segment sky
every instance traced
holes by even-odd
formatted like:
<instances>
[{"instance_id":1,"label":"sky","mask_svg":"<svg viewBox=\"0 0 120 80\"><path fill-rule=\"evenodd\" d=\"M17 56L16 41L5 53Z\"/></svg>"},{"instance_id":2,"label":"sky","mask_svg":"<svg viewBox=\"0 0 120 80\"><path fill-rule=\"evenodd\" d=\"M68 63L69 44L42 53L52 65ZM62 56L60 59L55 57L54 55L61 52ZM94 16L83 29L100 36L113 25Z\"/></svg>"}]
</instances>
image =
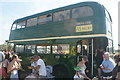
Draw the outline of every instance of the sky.
<instances>
[{"instance_id":1,"label":"sky","mask_svg":"<svg viewBox=\"0 0 120 80\"><path fill-rule=\"evenodd\" d=\"M69 5L81 2L88 1L94 1L98 2L103 5L104 5L111 15L113 23L112 22L113 37L115 50L116 49L118 48L118 3L120 0L0 0L0 44L2 44L6 41L4 40L9 40L9 36L12 23L17 19L27 16L42 12L53 9Z\"/></svg>"}]
</instances>

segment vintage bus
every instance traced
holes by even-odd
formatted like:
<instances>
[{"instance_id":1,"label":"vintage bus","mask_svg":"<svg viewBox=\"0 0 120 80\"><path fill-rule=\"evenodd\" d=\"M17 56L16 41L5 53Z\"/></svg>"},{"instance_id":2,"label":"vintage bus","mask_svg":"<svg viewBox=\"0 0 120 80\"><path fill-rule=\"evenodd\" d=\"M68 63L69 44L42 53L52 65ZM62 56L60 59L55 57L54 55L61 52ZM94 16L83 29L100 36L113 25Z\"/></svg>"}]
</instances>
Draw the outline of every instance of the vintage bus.
<instances>
[{"instance_id":1,"label":"vintage bus","mask_svg":"<svg viewBox=\"0 0 120 80\"><path fill-rule=\"evenodd\" d=\"M97 52L97 50L101 49L105 51L113 52L113 48L112 29L112 20L110 15L106 8L102 5L96 2L83 2L79 3L51 10L43 12L29 16L15 20L12 25L8 43L14 43L14 51L19 53L22 57L23 61L22 60L22 64L25 68L25 70L30 63L30 57L35 54L40 55L41 55L46 64L52 66L53 69L52 74L57 78L71 78L74 76L75 72L73 68L75 67L81 58L82 54L88 56L89 62L89 70L90 76L96 76L97 71L96 73L97 68L96 64L97 62L95 56Z\"/></svg>"}]
</instances>

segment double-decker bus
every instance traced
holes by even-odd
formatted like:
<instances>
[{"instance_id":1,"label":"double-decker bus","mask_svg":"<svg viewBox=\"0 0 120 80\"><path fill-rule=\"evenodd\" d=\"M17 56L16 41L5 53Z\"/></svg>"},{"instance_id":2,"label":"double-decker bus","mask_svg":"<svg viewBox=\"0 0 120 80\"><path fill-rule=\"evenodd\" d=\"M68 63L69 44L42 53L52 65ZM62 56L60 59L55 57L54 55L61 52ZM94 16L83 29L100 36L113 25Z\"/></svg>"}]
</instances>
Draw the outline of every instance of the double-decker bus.
<instances>
[{"instance_id":1,"label":"double-decker bus","mask_svg":"<svg viewBox=\"0 0 120 80\"><path fill-rule=\"evenodd\" d=\"M31 56L35 54L41 55L46 64L52 66L53 70L53 75L57 78L61 78L63 77L72 78L76 72L72 69L76 66L80 59L80 56L84 55L88 56L89 60L89 71L91 75L91 76L95 76L97 67L96 66L97 61L96 63L95 55L97 50L102 49L105 51L113 52L113 48L112 29L112 22L110 14L104 6L96 2L83 2L79 3L51 10L43 12L29 16L15 20L12 25L8 43L14 43L14 51L19 53L22 57L23 61L22 60L22 64L25 68L29 63L30 57Z\"/></svg>"}]
</instances>

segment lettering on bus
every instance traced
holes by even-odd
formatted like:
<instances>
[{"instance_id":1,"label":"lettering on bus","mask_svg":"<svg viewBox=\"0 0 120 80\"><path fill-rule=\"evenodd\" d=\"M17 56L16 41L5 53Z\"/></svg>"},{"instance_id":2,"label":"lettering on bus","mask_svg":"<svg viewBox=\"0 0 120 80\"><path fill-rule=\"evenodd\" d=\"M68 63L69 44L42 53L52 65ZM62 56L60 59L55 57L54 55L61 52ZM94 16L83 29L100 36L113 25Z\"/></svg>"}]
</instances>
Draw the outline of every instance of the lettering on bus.
<instances>
[{"instance_id":1,"label":"lettering on bus","mask_svg":"<svg viewBox=\"0 0 120 80\"><path fill-rule=\"evenodd\" d=\"M92 31L92 24L88 24L90 25L86 25L76 26L76 32L83 32Z\"/></svg>"}]
</instances>

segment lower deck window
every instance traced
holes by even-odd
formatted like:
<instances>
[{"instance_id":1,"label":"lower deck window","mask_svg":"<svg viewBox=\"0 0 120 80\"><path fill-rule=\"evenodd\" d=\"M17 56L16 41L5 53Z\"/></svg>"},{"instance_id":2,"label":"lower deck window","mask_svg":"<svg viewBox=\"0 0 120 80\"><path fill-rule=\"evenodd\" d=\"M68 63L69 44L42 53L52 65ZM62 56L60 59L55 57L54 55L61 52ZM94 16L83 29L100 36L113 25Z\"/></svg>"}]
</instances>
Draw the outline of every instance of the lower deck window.
<instances>
[{"instance_id":1,"label":"lower deck window","mask_svg":"<svg viewBox=\"0 0 120 80\"><path fill-rule=\"evenodd\" d=\"M46 45L48 46L37 46L37 53L41 53L48 54L50 53L50 46Z\"/></svg>"},{"instance_id":2,"label":"lower deck window","mask_svg":"<svg viewBox=\"0 0 120 80\"><path fill-rule=\"evenodd\" d=\"M34 54L35 52L35 45L26 45L25 47L25 51L26 53L30 53Z\"/></svg>"},{"instance_id":3,"label":"lower deck window","mask_svg":"<svg viewBox=\"0 0 120 80\"><path fill-rule=\"evenodd\" d=\"M24 52L24 45L16 45L15 51L19 53Z\"/></svg>"},{"instance_id":4,"label":"lower deck window","mask_svg":"<svg viewBox=\"0 0 120 80\"><path fill-rule=\"evenodd\" d=\"M57 45L53 45L52 48L52 53L55 54L69 54L69 44L55 44Z\"/></svg>"}]
</instances>

